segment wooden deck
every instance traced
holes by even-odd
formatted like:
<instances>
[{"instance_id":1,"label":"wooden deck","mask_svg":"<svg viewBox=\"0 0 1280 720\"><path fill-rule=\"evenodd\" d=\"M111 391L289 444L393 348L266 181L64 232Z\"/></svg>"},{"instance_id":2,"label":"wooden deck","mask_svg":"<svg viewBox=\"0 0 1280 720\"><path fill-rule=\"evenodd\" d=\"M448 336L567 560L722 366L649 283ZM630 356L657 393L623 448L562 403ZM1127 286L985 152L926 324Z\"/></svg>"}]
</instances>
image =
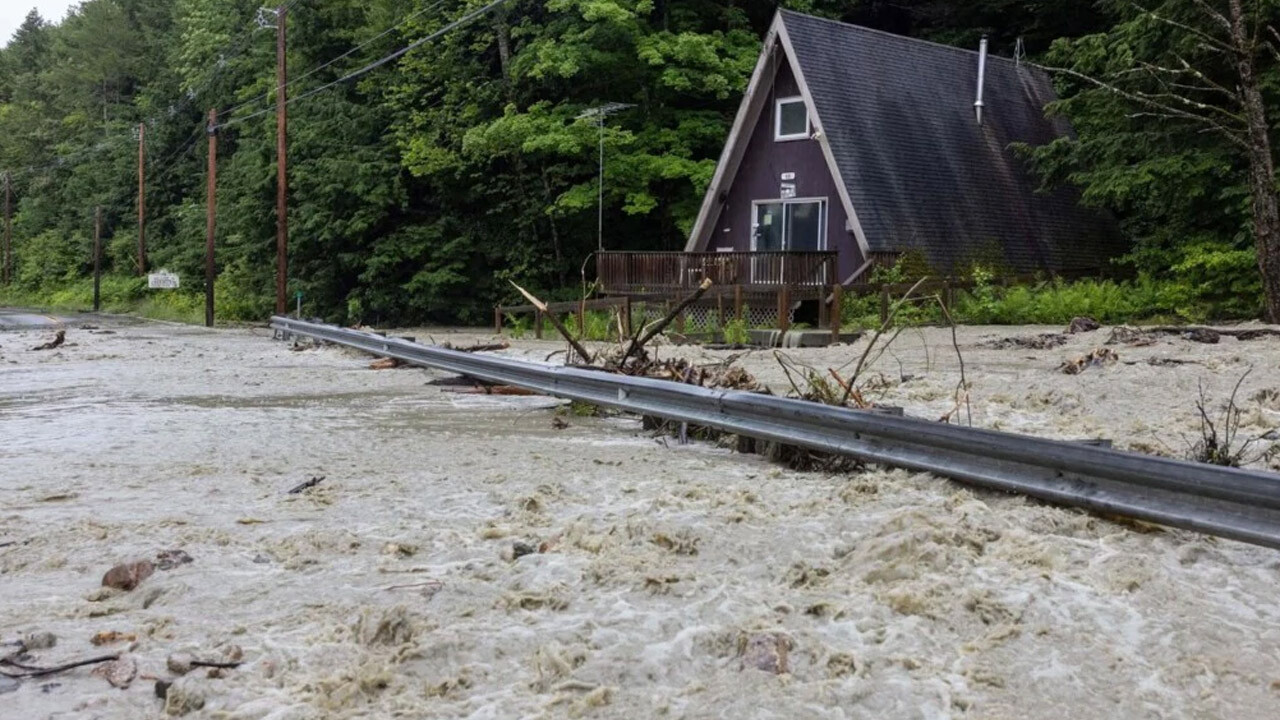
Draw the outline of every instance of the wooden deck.
<instances>
[{"instance_id":1,"label":"wooden deck","mask_svg":"<svg viewBox=\"0 0 1280 720\"><path fill-rule=\"evenodd\" d=\"M817 288L838 283L835 252L601 252L596 255L597 275L604 294L675 293L696 288L704 278L710 278L716 286L757 286L761 289L796 288Z\"/></svg>"}]
</instances>

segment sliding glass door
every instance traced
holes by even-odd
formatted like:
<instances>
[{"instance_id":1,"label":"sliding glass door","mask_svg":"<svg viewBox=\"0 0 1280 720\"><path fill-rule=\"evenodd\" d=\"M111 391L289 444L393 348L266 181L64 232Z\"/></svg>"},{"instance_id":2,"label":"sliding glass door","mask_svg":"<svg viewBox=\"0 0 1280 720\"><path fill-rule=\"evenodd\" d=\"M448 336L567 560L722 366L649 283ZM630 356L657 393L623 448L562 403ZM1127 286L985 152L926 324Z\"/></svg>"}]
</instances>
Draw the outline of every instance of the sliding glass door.
<instances>
[{"instance_id":1,"label":"sliding glass door","mask_svg":"<svg viewBox=\"0 0 1280 720\"><path fill-rule=\"evenodd\" d=\"M782 251L803 252L825 250L825 231L826 199L759 201L753 204L753 227L752 250L759 252ZM796 282L796 279L786 277L786 257L761 257L752 260L752 283L781 284L787 281ZM799 279L803 282L825 282L825 278Z\"/></svg>"}]
</instances>

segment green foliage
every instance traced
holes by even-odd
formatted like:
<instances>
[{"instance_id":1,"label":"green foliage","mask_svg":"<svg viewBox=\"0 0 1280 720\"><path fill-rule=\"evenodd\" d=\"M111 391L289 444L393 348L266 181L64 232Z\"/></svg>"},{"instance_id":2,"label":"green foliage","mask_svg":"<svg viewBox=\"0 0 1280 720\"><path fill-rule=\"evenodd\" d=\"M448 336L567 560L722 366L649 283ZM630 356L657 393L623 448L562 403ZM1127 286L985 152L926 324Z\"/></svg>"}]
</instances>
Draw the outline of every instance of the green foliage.
<instances>
[{"instance_id":1,"label":"green foliage","mask_svg":"<svg viewBox=\"0 0 1280 720\"><path fill-rule=\"evenodd\" d=\"M750 336L746 321L738 319L731 319L726 321L723 330L723 338L725 343L739 345L744 345L750 343Z\"/></svg>"},{"instance_id":2,"label":"green foliage","mask_svg":"<svg viewBox=\"0 0 1280 720\"><path fill-rule=\"evenodd\" d=\"M344 322L488 322L494 303L518 301L506 281L513 278L547 301L579 297L582 261L596 248L599 154L603 143L605 246L613 250L681 248L710 179L775 4L680 0L513 0L491 16L447 34L385 67L291 105L289 137L289 302L301 290L307 314ZM16 279L3 297L74 304L84 302L94 206L103 207L103 267L108 277L131 275L136 267L136 126L146 122L149 266L179 272L190 286L179 293L150 293L119 300L122 307L199 320L204 236L204 115L209 106L221 109L216 286L219 318L262 320L274 307L275 192L274 42L252 21L261 3L244 0L85 0L55 27L33 13L0 52L0 168L14 172ZM1127 262L1146 279L1120 286L1178 288L1148 296L1154 312L1183 316L1254 314L1260 298L1240 151L1199 127L1135 110L1115 96L1058 75L1065 99L1054 108L1072 120L1078 136L1023 151L1048 182L1076 182L1085 200L1114 211L1138 244ZM985 32L1006 55L1019 35L1045 61L1088 74L1107 74L1143 61L1170 67L1183 57L1206 66L1219 82L1231 72L1186 29L1153 21L1125 0L1083 4L1076 0L911 0L901 3L803 0L788 7L971 48ZM479 5L461 0L328 0L296 5L289 13L289 58L295 97L431 32ZM989 288L961 300L974 318L1053 316L1075 302L1128 312L1107 290L1048 285L1026 297ZM899 283L934 274L920 254L907 252L895 267L875 270L874 282ZM849 298L841 312L849 323L878 323L879 298ZM1195 0L1158 0L1156 7L1190 28ZM927 302L902 309L899 322L937 322ZM1261 63L1268 103L1274 107L1280 82L1274 64ZM584 337L613 338L612 321L589 315ZM599 124L583 112L612 101L630 105ZM989 252L978 251L967 265L1002 272ZM1274 20L1275 1L1257 5Z\"/></svg>"},{"instance_id":3,"label":"green foliage","mask_svg":"<svg viewBox=\"0 0 1280 720\"><path fill-rule=\"evenodd\" d=\"M507 313L504 317L504 324L509 335L514 339L521 339L526 336L531 328L532 322L531 316L524 314L517 314Z\"/></svg>"}]
</instances>

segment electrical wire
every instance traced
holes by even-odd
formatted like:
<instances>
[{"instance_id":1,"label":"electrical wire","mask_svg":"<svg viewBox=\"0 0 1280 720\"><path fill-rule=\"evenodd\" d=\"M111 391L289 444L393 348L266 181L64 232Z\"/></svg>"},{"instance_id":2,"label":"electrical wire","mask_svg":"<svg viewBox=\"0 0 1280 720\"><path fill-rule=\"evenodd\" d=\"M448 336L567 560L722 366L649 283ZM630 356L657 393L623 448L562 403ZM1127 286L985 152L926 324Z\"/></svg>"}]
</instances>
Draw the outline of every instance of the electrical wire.
<instances>
[{"instance_id":1,"label":"electrical wire","mask_svg":"<svg viewBox=\"0 0 1280 720\"><path fill-rule=\"evenodd\" d=\"M494 0L486 5L462 16L436 31L394 52L389 54L335 80L288 99L286 106L306 99L337 85L358 77L399 58L419 47L457 28L465 25L510 0ZM274 108L269 107L244 116L230 119L218 127L228 127L274 111Z\"/></svg>"},{"instance_id":2,"label":"electrical wire","mask_svg":"<svg viewBox=\"0 0 1280 720\"><path fill-rule=\"evenodd\" d=\"M219 55L211 70L201 83L184 93L181 100L172 106L162 115L156 115L140 122L155 130L166 117L172 117L185 112L188 106L194 104L196 98L208 89L226 67L230 61L244 53L253 37L262 28L254 28L243 33ZM25 177L29 181L46 172L74 164L92 155L136 137L129 134L124 134L80 150L68 156L57 157L51 161L42 165L33 165L11 171L11 177ZM290 8L303 0L289 0L284 7Z\"/></svg>"},{"instance_id":3,"label":"electrical wire","mask_svg":"<svg viewBox=\"0 0 1280 720\"><path fill-rule=\"evenodd\" d=\"M336 57L300 75L291 78L283 85L286 89L290 86L333 65L337 62L346 58L391 33L402 25L415 18L440 6L444 0L438 0L433 3L402 18L378 34ZM232 115L249 106L267 99L276 88L263 93L218 114L220 115Z\"/></svg>"}]
</instances>

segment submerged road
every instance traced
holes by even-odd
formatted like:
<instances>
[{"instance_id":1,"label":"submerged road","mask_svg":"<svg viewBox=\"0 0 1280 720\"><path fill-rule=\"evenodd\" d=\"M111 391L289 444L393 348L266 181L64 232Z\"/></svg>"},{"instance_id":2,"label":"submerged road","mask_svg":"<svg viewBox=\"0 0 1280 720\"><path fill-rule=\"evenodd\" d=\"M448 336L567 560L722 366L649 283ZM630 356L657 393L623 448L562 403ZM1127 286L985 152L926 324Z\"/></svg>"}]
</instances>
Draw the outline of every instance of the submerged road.
<instances>
[{"instance_id":1,"label":"submerged road","mask_svg":"<svg viewBox=\"0 0 1280 720\"><path fill-rule=\"evenodd\" d=\"M0 308L0 331L27 330L63 327L68 319L35 312L20 310Z\"/></svg>"}]
</instances>

